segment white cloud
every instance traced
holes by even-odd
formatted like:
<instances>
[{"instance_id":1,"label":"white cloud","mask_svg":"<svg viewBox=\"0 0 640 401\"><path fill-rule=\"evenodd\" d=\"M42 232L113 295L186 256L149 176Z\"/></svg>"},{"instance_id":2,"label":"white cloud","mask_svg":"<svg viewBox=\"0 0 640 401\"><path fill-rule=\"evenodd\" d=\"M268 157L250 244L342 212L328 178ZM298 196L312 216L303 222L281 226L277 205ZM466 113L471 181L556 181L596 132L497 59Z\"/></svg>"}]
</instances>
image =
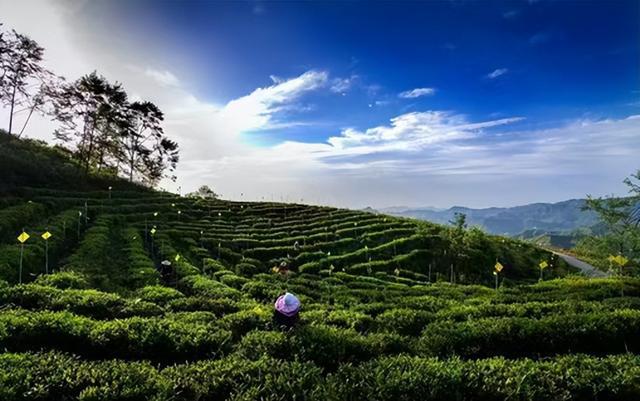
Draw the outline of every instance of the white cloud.
<instances>
[{"instance_id":1,"label":"white cloud","mask_svg":"<svg viewBox=\"0 0 640 401\"><path fill-rule=\"evenodd\" d=\"M211 176L214 181L236 176L235 192L266 194L275 189L301 197L322 199L323 194L332 193L332 202L349 205L432 204L449 206L453 203L481 206L567 199L591 193L600 194L613 192L620 187L619 181L633 170L640 147L640 115L619 120L577 121L554 129L525 131L501 129L499 134L489 131L492 127L503 126L522 120L516 117L482 122L471 122L461 115L443 112L406 113L392 119L389 125L381 125L362 130L346 129L326 143L308 143L288 141L269 148L256 149L241 155L230 155L216 160L202 160L193 174L203 177Z\"/></svg>"},{"instance_id":2,"label":"white cloud","mask_svg":"<svg viewBox=\"0 0 640 401\"><path fill-rule=\"evenodd\" d=\"M379 150L419 150L424 147L432 144L470 137L483 128L506 124L520 120L520 118L512 118L472 124L468 123L464 116L440 111L429 111L425 112L414 112L401 115L391 119L391 124L387 126L379 126L360 131L353 129L343 130L340 136L328 138L328 143L332 145L337 149L343 149L364 145L377 146Z\"/></svg>"},{"instance_id":3,"label":"white cloud","mask_svg":"<svg viewBox=\"0 0 640 401\"><path fill-rule=\"evenodd\" d=\"M491 79L495 79L506 74L509 70L506 68L498 68L486 75L487 78Z\"/></svg>"},{"instance_id":4,"label":"white cloud","mask_svg":"<svg viewBox=\"0 0 640 401\"><path fill-rule=\"evenodd\" d=\"M387 122L326 133L326 141L305 142L298 140L261 148L247 144L242 132L302 124L280 115L305 110L304 96L312 91L329 90L338 82L323 71L312 71L290 78L271 76L271 82L233 100L204 99L186 89L199 83L188 81L193 76L186 70L172 70L170 74L179 85L159 85L157 78L144 72L148 69L159 72L163 78L170 77L161 66L172 65L150 50L132 42L129 51L115 44L112 37L98 30L78 12L82 7L59 2L0 0L0 9L7 26L29 34L46 48L46 57L49 68L72 79L96 69L113 81L121 81L127 91L137 98L153 101L166 113L165 132L180 143L181 159L178 169L179 183L165 186L171 190L181 185L184 193L206 183L229 198L238 198L241 191L246 199L296 199L343 206L387 206L395 204L449 206L456 203L474 206L483 206L557 200L593 194L625 193L620 180L635 169L640 148L640 117L604 121L582 120L548 130L521 131L509 125L520 119L516 117L477 122L455 112L429 111L400 114ZM54 125L46 119L34 119L25 135L50 140ZM380 86L362 86L373 97Z\"/></svg>"},{"instance_id":5,"label":"white cloud","mask_svg":"<svg viewBox=\"0 0 640 401\"><path fill-rule=\"evenodd\" d=\"M231 133L236 134L246 131L269 128L275 114L285 108L287 104L298 98L303 94L321 88L327 83L328 73L321 71L309 71L299 76L288 80L282 80L271 86L256 89L250 94L231 101L215 116Z\"/></svg>"},{"instance_id":6,"label":"white cloud","mask_svg":"<svg viewBox=\"0 0 640 401\"><path fill-rule=\"evenodd\" d=\"M271 74L269 77L274 84L278 84L284 81L284 79L275 75Z\"/></svg>"},{"instance_id":7,"label":"white cloud","mask_svg":"<svg viewBox=\"0 0 640 401\"><path fill-rule=\"evenodd\" d=\"M180 84L179 80L174 74L169 71L165 70L159 70L147 67L144 72L145 74L153 79L160 84L164 86L179 86Z\"/></svg>"},{"instance_id":8,"label":"white cloud","mask_svg":"<svg viewBox=\"0 0 640 401\"><path fill-rule=\"evenodd\" d=\"M424 96L427 96L435 94L435 89L433 88L416 88L414 89L402 92L398 95L401 98L416 98Z\"/></svg>"},{"instance_id":9,"label":"white cloud","mask_svg":"<svg viewBox=\"0 0 640 401\"><path fill-rule=\"evenodd\" d=\"M335 78L331 80L330 90L335 93L339 93L343 94L349 90L358 79L358 76L352 75L351 77L345 78Z\"/></svg>"}]
</instances>

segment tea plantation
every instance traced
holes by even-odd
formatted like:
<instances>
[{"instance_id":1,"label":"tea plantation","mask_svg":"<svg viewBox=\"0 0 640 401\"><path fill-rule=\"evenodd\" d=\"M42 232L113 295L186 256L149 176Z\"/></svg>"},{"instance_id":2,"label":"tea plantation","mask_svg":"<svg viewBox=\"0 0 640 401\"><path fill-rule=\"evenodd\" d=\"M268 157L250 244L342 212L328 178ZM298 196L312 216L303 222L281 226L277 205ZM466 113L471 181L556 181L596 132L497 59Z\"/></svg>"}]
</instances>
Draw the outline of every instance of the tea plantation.
<instances>
[{"instance_id":1,"label":"tea plantation","mask_svg":"<svg viewBox=\"0 0 640 401\"><path fill-rule=\"evenodd\" d=\"M0 383L0 400L549 400L640 400L640 280L633 278L582 279L549 253L519 241L487 235L475 229L466 230L369 213L298 204L235 202L187 198L148 190L115 180L84 179L64 155L26 141L12 141L0 146ZM297 295L303 304L299 323L289 331L272 322L273 301L286 290ZM503 267L495 290L494 266L498 260ZM540 283L539 262L549 263ZM25 231L30 237L21 245L17 237Z\"/></svg>"},{"instance_id":2,"label":"tea plantation","mask_svg":"<svg viewBox=\"0 0 640 401\"><path fill-rule=\"evenodd\" d=\"M0 213L0 347L0 399L5 400L286 400L293 399L342 400L632 400L640 396L640 279L589 279L566 275L569 268L545 252L518 241L488 236L476 230L463 231L432 224L355 211L305 205L189 199L152 191L80 191L22 188L3 198ZM303 304L300 323L291 330L283 330L272 323L273 300L286 290L297 294ZM505 266L495 291L493 267L497 259ZM23 230L31 236L24 244L21 271L18 236ZM543 281L538 283L540 260L550 261ZM53 235L46 241L39 236L46 231Z\"/></svg>"}]
</instances>

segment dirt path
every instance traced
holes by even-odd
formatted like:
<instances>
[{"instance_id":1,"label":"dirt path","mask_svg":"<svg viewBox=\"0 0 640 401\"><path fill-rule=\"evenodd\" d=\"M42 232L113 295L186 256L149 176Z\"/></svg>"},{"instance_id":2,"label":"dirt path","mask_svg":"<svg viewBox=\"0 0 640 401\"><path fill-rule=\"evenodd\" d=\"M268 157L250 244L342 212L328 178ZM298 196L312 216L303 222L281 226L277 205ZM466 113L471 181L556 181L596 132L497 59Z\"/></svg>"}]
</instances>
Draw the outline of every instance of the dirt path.
<instances>
[{"instance_id":1,"label":"dirt path","mask_svg":"<svg viewBox=\"0 0 640 401\"><path fill-rule=\"evenodd\" d=\"M570 265L579 269L585 276L592 277L605 277L609 276L609 274L591 265L572 256L565 254L553 250L549 250L557 255Z\"/></svg>"}]
</instances>

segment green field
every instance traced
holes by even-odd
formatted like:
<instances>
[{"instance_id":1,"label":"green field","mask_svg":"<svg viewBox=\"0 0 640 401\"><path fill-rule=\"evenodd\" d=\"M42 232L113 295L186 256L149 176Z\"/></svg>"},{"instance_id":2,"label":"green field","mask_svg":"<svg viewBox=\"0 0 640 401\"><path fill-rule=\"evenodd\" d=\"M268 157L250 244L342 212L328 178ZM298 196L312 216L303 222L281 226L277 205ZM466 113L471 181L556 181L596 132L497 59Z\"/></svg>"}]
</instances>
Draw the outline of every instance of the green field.
<instances>
[{"instance_id":1,"label":"green field","mask_svg":"<svg viewBox=\"0 0 640 401\"><path fill-rule=\"evenodd\" d=\"M69 176L50 178L43 166L52 162L57 173L64 171L44 148L19 170L5 163L10 181L0 203L0 400L593 400L632 400L640 398L640 282L634 278L583 279L547 252L525 242L413 220L321 206L194 199L142 189L113 180L114 190L108 192L105 181L80 182L76 191ZM302 302L301 321L290 331L272 324L273 301L286 290L295 293ZM493 270L496 260L505 266L496 291ZM41 173L43 182L57 185L16 186L20 182L35 182ZM539 261L551 263L540 283ZM30 235L22 250L17 237L23 230ZM165 259L173 265L161 275L159 268ZM47 230L52 234L47 246L40 236ZM289 273L276 272L273 268L285 264Z\"/></svg>"}]
</instances>

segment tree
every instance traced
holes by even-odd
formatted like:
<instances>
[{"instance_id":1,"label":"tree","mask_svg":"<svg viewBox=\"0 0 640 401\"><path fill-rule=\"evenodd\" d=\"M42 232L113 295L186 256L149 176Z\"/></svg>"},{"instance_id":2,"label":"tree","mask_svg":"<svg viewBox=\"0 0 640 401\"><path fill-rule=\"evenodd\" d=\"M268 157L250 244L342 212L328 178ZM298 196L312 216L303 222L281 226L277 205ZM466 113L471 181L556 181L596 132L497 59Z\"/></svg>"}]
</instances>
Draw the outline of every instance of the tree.
<instances>
[{"instance_id":1,"label":"tree","mask_svg":"<svg viewBox=\"0 0 640 401\"><path fill-rule=\"evenodd\" d=\"M130 123L127 113L127 96L120 84L112 84L95 72L82 77L76 81L62 86L54 98L54 108L56 117L63 125L54 134L57 139L67 143L75 141L76 155L84 167L87 174L93 165L101 168L105 162L105 157L109 156L117 159L119 155L119 148L117 144L117 135L123 130L128 128Z\"/></svg>"},{"instance_id":2,"label":"tree","mask_svg":"<svg viewBox=\"0 0 640 401\"><path fill-rule=\"evenodd\" d=\"M455 227L457 231L462 231L467 227L466 218L466 213L456 212L455 211L453 220L450 220L449 223Z\"/></svg>"},{"instance_id":3,"label":"tree","mask_svg":"<svg viewBox=\"0 0 640 401\"><path fill-rule=\"evenodd\" d=\"M6 34L2 29L2 23L0 23L0 86L4 86L4 81L6 74L6 72L10 58L9 57L9 53L10 49L8 40Z\"/></svg>"},{"instance_id":4,"label":"tree","mask_svg":"<svg viewBox=\"0 0 640 401\"><path fill-rule=\"evenodd\" d=\"M454 265L453 261L456 260L461 265L468 256L464 252L464 243L466 224L466 214L455 211L453 220L448 222L454 226L454 229L449 231L450 249L452 258L452 262L450 266L451 272L450 271L451 277L450 278L452 283L455 283L454 269Z\"/></svg>"},{"instance_id":5,"label":"tree","mask_svg":"<svg viewBox=\"0 0 640 401\"><path fill-rule=\"evenodd\" d=\"M640 215L640 169L637 172L624 180L629 189L630 196L624 197L604 197L595 198L588 195L584 209L595 211L599 216L602 223L605 227L605 233L598 237L589 237L581 240L577 247L580 252L588 251L590 257L600 259L601 265L606 258L613 254L621 255L633 260L640 258Z\"/></svg>"},{"instance_id":6,"label":"tree","mask_svg":"<svg viewBox=\"0 0 640 401\"><path fill-rule=\"evenodd\" d=\"M61 128L55 132L55 137L63 142L75 144L77 157L85 168L86 174L93 168L100 172L103 168L112 168L118 174L120 164L124 164L126 173L130 181L136 180L152 186L165 176L166 171L173 172L179 160L177 143L165 137L161 125L163 114L157 106L150 102L137 102L129 103L127 94L119 83L112 84L94 71L72 83L63 85L54 98L55 114L62 124Z\"/></svg>"},{"instance_id":7,"label":"tree","mask_svg":"<svg viewBox=\"0 0 640 401\"><path fill-rule=\"evenodd\" d=\"M177 144L164 137L164 132L161 124L164 120L164 116L160 109L152 102L133 102L128 107L128 115L130 123L128 129L122 131L120 141L125 157L125 162L128 168L128 175L129 181L133 181L136 174L143 179L153 181L159 179L166 167L172 172L178 160L177 155Z\"/></svg>"},{"instance_id":8,"label":"tree","mask_svg":"<svg viewBox=\"0 0 640 401\"><path fill-rule=\"evenodd\" d=\"M202 185L195 191L187 194L186 196L189 197L193 198L210 199L216 199L220 196L214 192L210 187L206 185Z\"/></svg>"},{"instance_id":9,"label":"tree","mask_svg":"<svg viewBox=\"0 0 640 401\"><path fill-rule=\"evenodd\" d=\"M588 195L584 209L596 212L599 216L601 221L606 227L608 235L616 239L618 248L617 252L622 255L626 252L626 245L629 235L637 234L639 223L636 211L640 204L640 169L637 172L624 180L624 182L629 188L630 196L624 197L615 197L595 198Z\"/></svg>"},{"instance_id":10,"label":"tree","mask_svg":"<svg viewBox=\"0 0 640 401\"><path fill-rule=\"evenodd\" d=\"M8 130L11 134L13 128L14 118L17 113L25 111L30 112L20 132L19 136L23 133L30 118L34 111L41 110L49 93L50 82L54 75L42 66L44 50L38 43L26 36L13 30L8 34L2 31L0 43L0 68L2 69L0 81L0 100L9 110L9 117Z\"/></svg>"}]
</instances>

